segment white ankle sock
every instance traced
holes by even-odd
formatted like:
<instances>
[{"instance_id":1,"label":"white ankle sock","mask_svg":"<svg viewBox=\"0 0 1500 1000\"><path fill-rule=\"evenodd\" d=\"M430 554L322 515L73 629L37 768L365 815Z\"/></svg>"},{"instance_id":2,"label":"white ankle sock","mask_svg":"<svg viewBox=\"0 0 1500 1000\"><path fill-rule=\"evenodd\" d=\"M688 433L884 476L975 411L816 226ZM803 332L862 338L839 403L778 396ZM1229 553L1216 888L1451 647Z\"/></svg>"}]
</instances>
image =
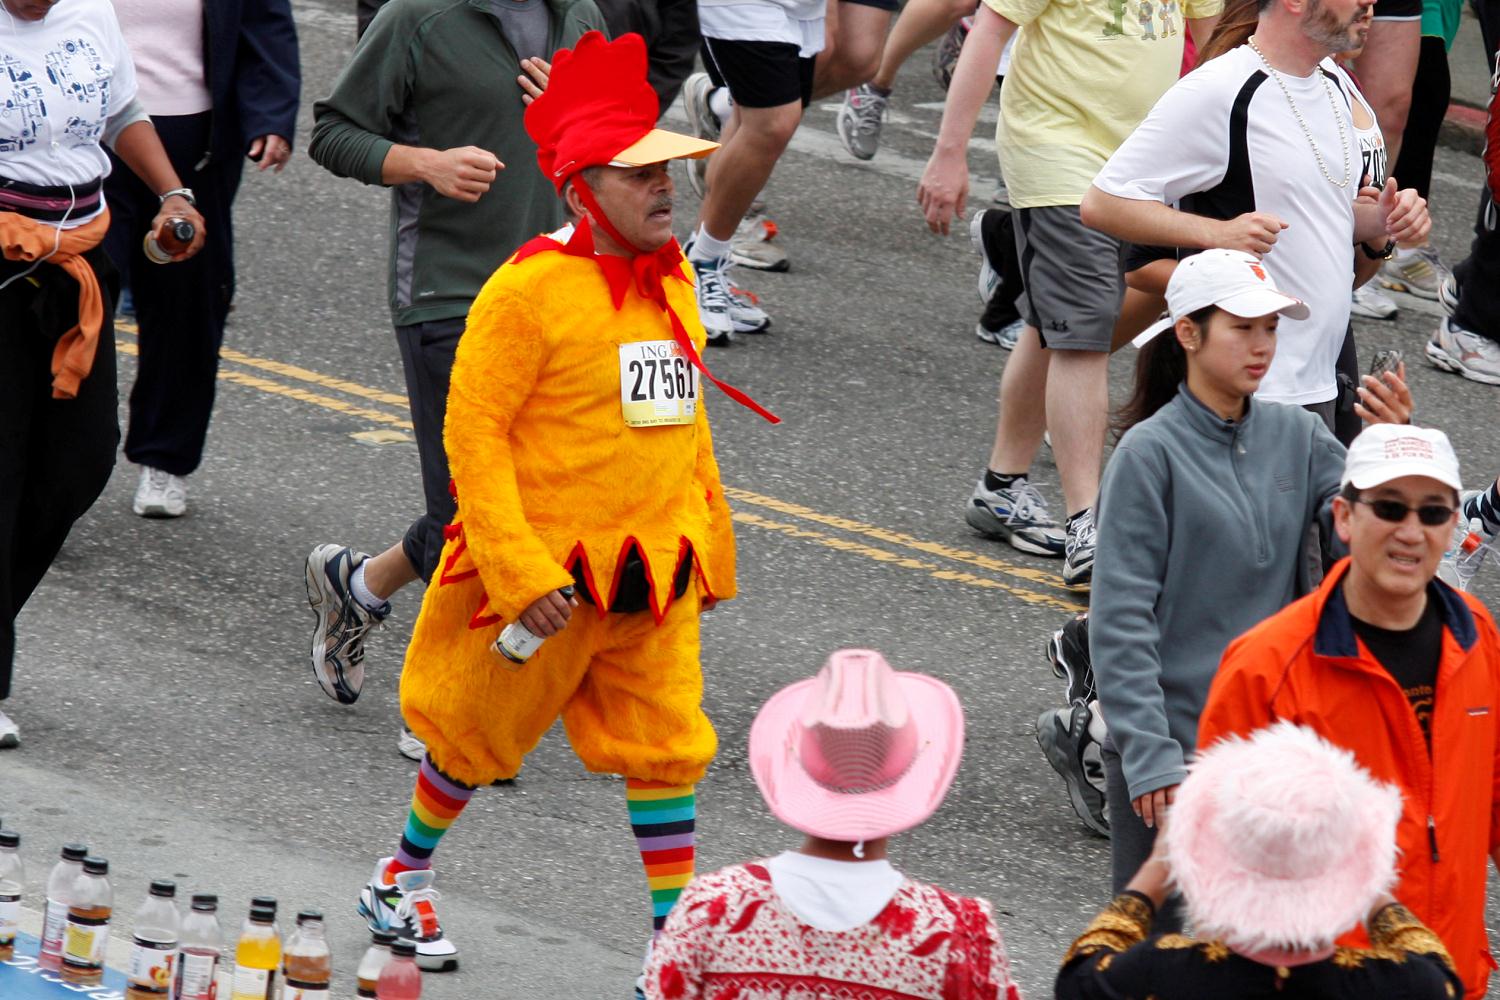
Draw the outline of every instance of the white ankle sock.
<instances>
[{"instance_id":1,"label":"white ankle sock","mask_svg":"<svg viewBox=\"0 0 1500 1000\"><path fill-rule=\"evenodd\" d=\"M727 87L720 87L713 90L710 94L707 102L709 109L719 120L721 124L727 122L732 114L733 103Z\"/></svg>"},{"instance_id":2,"label":"white ankle sock","mask_svg":"<svg viewBox=\"0 0 1500 1000\"><path fill-rule=\"evenodd\" d=\"M729 255L732 240L720 240L710 235L701 223L693 237L693 246L689 256L691 261L704 262L718 259Z\"/></svg>"},{"instance_id":3,"label":"white ankle sock","mask_svg":"<svg viewBox=\"0 0 1500 1000\"><path fill-rule=\"evenodd\" d=\"M365 580L365 569L368 562L361 562L350 578L350 590L356 601L367 610L374 612L382 610L386 604L386 600L375 595L368 587Z\"/></svg>"}]
</instances>

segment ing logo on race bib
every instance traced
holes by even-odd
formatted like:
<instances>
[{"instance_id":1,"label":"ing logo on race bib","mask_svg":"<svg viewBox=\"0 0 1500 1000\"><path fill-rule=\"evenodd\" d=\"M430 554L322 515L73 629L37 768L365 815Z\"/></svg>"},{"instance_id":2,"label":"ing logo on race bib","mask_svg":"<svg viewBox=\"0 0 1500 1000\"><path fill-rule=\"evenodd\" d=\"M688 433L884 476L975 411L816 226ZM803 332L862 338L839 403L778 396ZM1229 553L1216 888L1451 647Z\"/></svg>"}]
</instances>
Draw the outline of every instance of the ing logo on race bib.
<instances>
[{"instance_id":1,"label":"ing logo on race bib","mask_svg":"<svg viewBox=\"0 0 1500 1000\"><path fill-rule=\"evenodd\" d=\"M637 427L691 424L695 421L700 388L699 374L679 344L672 340L625 343L619 346L622 411L626 426Z\"/></svg>"}]
</instances>

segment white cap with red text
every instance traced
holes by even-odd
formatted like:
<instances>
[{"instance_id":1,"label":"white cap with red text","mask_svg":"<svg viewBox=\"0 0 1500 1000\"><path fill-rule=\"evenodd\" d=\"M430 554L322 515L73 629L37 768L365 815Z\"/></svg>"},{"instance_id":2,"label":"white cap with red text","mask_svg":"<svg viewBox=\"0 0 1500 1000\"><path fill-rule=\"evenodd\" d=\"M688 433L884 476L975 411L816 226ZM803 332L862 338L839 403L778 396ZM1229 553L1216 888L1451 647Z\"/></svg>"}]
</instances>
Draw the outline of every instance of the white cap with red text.
<instances>
[{"instance_id":1,"label":"white cap with red text","mask_svg":"<svg viewBox=\"0 0 1500 1000\"><path fill-rule=\"evenodd\" d=\"M1209 249L1186 258L1178 263L1168 283L1166 295L1170 315L1150 325L1131 341L1136 348L1141 347L1181 318L1207 307L1216 306L1236 316L1254 318L1279 313L1298 320L1307 318L1310 311L1304 302L1279 290L1263 264L1248 252L1225 249Z\"/></svg>"},{"instance_id":2,"label":"white cap with red text","mask_svg":"<svg viewBox=\"0 0 1500 1000\"><path fill-rule=\"evenodd\" d=\"M1341 486L1353 485L1357 489L1369 489L1406 476L1419 476L1434 479L1457 491L1462 490L1458 460L1447 435L1442 430L1394 424L1375 424L1367 427L1349 446Z\"/></svg>"}]
</instances>

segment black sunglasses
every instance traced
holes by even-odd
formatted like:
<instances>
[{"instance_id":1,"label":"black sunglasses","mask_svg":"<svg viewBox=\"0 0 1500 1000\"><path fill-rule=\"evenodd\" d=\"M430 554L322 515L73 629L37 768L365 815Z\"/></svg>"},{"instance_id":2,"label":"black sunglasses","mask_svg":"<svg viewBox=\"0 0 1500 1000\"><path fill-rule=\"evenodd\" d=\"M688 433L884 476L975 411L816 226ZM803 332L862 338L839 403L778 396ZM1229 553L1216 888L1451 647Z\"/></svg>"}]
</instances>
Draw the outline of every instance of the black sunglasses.
<instances>
[{"instance_id":1,"label":"black sunglasses","mask_svg":"<svg viewBox=\"0 0 1500 1000\"><path fill-rule=\"evenodd\" d=\"M1369 506L1376 517L1387 522L1398 523L1404 521L1409 513L1415 512L1420 523L1425 526L1436 527L1448 523L1456 512L1455 508L1439 505L1424 505L1417 507L1410 507L1396 500L1384 499L1369 500L1359 497L1356 502Z\"/></svg>"}]
</instances>

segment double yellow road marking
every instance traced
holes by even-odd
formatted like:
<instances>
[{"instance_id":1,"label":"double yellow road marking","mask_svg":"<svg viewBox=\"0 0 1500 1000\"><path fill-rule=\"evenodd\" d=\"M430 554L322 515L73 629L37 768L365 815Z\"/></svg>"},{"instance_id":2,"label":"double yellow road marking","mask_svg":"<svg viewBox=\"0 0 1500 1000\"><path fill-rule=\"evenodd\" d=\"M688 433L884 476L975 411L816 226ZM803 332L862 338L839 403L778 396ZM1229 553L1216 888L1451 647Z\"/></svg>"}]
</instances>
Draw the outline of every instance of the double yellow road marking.
<instances>
[{"instance_id":1,"label":"double yellow road marking","mask_svg":"<svg viewBox=\"0 0 1500 1000\"><path fill-rule=\"evenodd\" d=\"M726 485L724 494L736 503L735 522L961 585L1007 594L1032 605L1072 612L1086 610L1076 594L1064 586L1057 574L928 540ZM408 440L390 427L411 431L406 397L270 359L258 358L224 347L219 379L380 425L384 429L355 435L366 441ZM118 349L124 354L137 355L136 326L129 321L116 323ZM365 402L401 408L400 414L349 401L314 389L337 392ZM773 519L761 510L792 520ZM983 575L953 565L985 571Z\"/></svg>"}]
</instances>

